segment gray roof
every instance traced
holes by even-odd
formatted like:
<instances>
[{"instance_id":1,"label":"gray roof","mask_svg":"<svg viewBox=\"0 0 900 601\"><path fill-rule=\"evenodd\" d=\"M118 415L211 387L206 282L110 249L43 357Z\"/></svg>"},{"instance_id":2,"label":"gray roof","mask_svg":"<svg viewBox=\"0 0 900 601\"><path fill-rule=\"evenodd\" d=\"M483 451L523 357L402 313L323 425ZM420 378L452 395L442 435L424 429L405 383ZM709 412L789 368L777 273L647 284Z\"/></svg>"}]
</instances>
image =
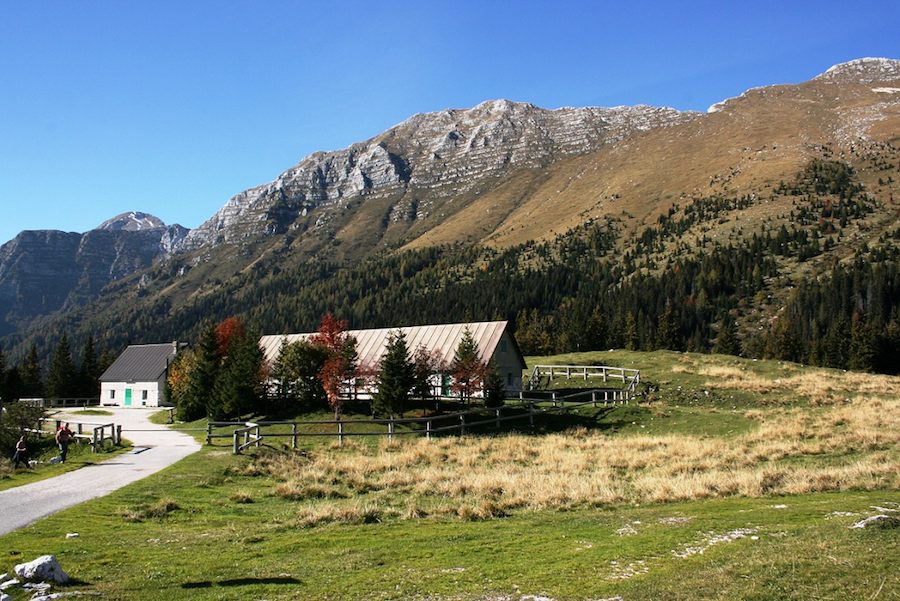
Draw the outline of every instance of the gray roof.
<instances>
[{"instance_id":1,"label":"gray roof","mask_svg":"<svg viewBox=\"0 0 900 601\"><path fill-rule=\"evenodd\" d=\"M100 377L100 382L145 382L158 381L176 354L176 343L171 343L135 345L128 346ZM185 346L181 344L179 348Z\"/></svg>"},{"instance_id":2,"label":"gray roof","mask_svg":"<svg viewBox=\"0 0 900 601\"><path fill-rule=\"evenodd\" d=\"M411 353L420 346L437 355L446 363L450 363L465 330L469 329L478 347L480 358L484 362L492 357L505 331L513 342L514 350L518 355L523 368L525 363L511 333L507 332L507 321L502 321L486 322L446 324L359 330L349 330L345 333L356 338L360 367L373 368L377 366L385 352L389 333L400 331L405 334L407 346ZM311 338L315 333L262 336L259 343L266 359L270 364L275 361L284 342L288 343Z\"/></svg>"}]
</instances>

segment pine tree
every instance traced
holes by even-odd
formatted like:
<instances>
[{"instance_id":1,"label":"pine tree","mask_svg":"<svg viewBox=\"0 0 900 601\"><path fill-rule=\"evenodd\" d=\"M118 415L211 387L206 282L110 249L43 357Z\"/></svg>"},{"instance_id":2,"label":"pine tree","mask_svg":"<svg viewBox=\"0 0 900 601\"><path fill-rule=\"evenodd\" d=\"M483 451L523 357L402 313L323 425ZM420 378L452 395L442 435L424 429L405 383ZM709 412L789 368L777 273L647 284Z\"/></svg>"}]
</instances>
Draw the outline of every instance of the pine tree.
<instances>
[{"instance_id":1,"label":"pine tree","mask_svg":"<svg viewBox=\"0 0 900 601\"><path fill-rule=\"evenodd\" d=\"M22 398L38 398L44 396L44 386L41 366L38 357L38 353L36 345L32 344L23 362L21 370L22 388Z\"/></svg>"},{"instance_id":2,"label":"pine tree","mask_svg":"<svg viewBox=\"0 0 900 601\"><path fill-rule=\"evenodd\" d=\"M75 396L78 391L78 377L76 369L71 357L71 353L67 336L64 333L53 354L48 371L47 380L47 393L50 398L61 398Z\"/></svg>"},{"instance_id":3,"label":"pine tree","mask_svg":"<svg viewBox=\"0 0 900 601\"><path fill-rule=\"evenodd\" d=\"M218 341L214 325L210 324L204 328L200 341L193 354L194 365L189 374L184 393L182 397L183 407L179 407L179 414L183 420L194 420L204 415L213 420L221 420L224 416L224 410L214 397L213 392L217 378L220 358L218 354Z\"/></svg>"},{"instance_id":4,"label":"pine tree","mask_svg":"<svg viewBox=\"0 0 900 601\"><path fill-rule=\"evenodd\" d=\"M450 372L454 380L452 388L464 402L469 402L473 393L481 387L483 378L484 368L479 358L478 347L470 330L466 327L455 352L450 367Z\"/></svg>"},{"instance_id":5,"label":"pine tree","mask_svg":"<svg viewBox=\"0 0 900 601\"><path fill-rule=\"evenodd\" d=\"M0 402L9 400L9 394L7 388L7 379L6 358L1 347L0 349Z\"/></svg>"},{"instance_id":6,"label":"pine tree","mask_svg":"<svg viewBox=\"0 0 900 601\"><path fill-rule=\"evenodd\" d=\"M497 408L503 406L506 397L503 377L496 364L492 359L486 366L484 378L484 398L485 406L491 408Z\"/></svg>"},{"instance_id":7,"label":"pine tree","mask_svg":"<svg viewBox=\"0 0 900 601\"><path fill-rule=\"evenodd\" d=\"M656 346L659 348L673 350L681 350L681 344L676 316L671 304L668 304L659 319L656 337Z\"/></svg>"},{"instance_id":8,"label":"pine tree","mask_svg":"<svg viewBox=\"0 0 900 601\"><path fill-rule=\"evenodd\" d=\"M637 350L639 347L639 338L636 320L633 312L629 311L626 316L624 335L625 341L625 348L628 350Z\"/></svg>"},{"instance_id":9,"label":"pine tree","mask_svg":"<svg viewBox=\"0 0 900 601\"><path fill-rule=\"evenodd\" d=\"M389 332L384 354L377 377L377 391L373 398L373 412L377 415L402 415L409 397L409 393L415 382L414 369L409 356L405 335L399 332Z\"/></svg>"},{"instance_id":10,"label":"pine tree","mask_svg":"<svg viewBox=\"0 0 900 601\"><path fill-rule=\"evenodd\" d=\"M733 355L740 355L741 348L737 335L737 330L735 321L731 316L726 314L720 322L719 330L714 349L714 353Z\"/></svg>"},{"instance_id":11,"label":"pine tree","mask_svg":"<svg viewBox=\"0 0 900 601\"><path fill-rule=\"evenodd\" d=\"M434 396L433 389L432 380L435 376L442 377L447 370L447 367L438 351L430 351L425 347L420 344L413 356L413 372L414 376L413 393L414 397L422 401L424 410L425 403ZM440 409L436 403L435 410Z\"/></svg>"},{"instance_id":12,"label":"pine tree","mask_svg":"<svg viewBox=\"0 0 900 601\"><path fill-rule=\"evenodd\" d=\"M101 373L94 345L93 336L89 335L85 343L82 353L82 358L79 371L79 396L91 398L99 398L100 390L99 378Z\"/></svg>"},{"instance_id":13,"label":"pine tree","mask_svg":"<svg viewBox=\"0 0 900 601\"><path fill-rule=\"evenodd\" d=\"M246 413L264 410L262 405L263 393L262 370L263 354L257 342L258 337L248 334L240 327L230 338L226 347L219 346L220 352L227 348L228 354L223 356L213 389L214 407L226 417L238 417ZM220 342L223 338L216 336Z\"/></svg>"},{"instance_id":14,"label":"pine tree","mask_svg":"<svg viewBox=\"0 0 900 601\"><path fill-rule=\"evenodd\" d=\"M851 328L851 339L849 348L848 365L850 369L862 371L872 371L875 366L879 349L877 334L873 325L858 316L853 321Z\"/></svg>"}]
</instances>

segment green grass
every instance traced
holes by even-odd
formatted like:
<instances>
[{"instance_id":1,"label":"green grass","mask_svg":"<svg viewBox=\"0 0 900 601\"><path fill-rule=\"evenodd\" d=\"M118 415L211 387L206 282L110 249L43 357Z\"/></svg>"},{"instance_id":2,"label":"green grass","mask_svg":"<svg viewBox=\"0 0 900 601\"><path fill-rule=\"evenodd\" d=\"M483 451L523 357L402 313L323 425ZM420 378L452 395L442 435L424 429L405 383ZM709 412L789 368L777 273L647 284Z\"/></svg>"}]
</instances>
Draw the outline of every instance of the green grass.
<instances>
[{"instance_id":1,"label":"green grass","mask_svg":"<svg viewBox=\"0 0 900 601\"><path fill-rule=\"evenodd\" d=\"M164 472L0 538L0 572L45 553L54 554L79 584L70 588L101 593L110 599L214 599L229 598L306 599L482 599L491 595L546 595L558 600L591 599L621 595L626 599L724 599L869 598L882 586L881 599L897 598L900 576L892 565L900 547L897 530L848 530L854 516L828 516L833 511L872 514L871 506L900 502L900 492L848 492L759 499L731 499L670 504L519 513L504 519L483 521L437 518L301 528L294 522L298 504L273 495L267 478L241 475L250 459L207 448ZM703 553L682 559L672 553L704 544L710 533L721 534L742 528L756 529L744 538L708 547ZM618 580L629 565L644 573ZM65 539L67 532L78 532L81 538Z\"/></svg>"},{"instance_id":2,"label":"green grass","mask_svg":"<svg viewBox=\"0 0 900 601\"><path fill-rule=\"evenodd\" d=\"M58 449L52 443L52 439L46 439L31 458L41 462L33 468L13 470L10 462L10 470L0 477L0 491L56 476L104 461L116 455L126 452L132 448L129 441L123 440L121 445L115 447L110 443L105 444L97 453L92 453L89 443L83 442L70 445L66 463L62 464L50 464L46 462L58 455ZM34 448L36 441L32 441L29 448Z\"/></svg>"},{"instance_id":3,"label":"green grass","mask_svg":"<svg viewBox=\"0 0 900 601\"><path fill-rule=\"evenodd\" d=\"M697 501L640 505L584 503L557 510L512 509L505 517L483 520L475 513L432 512L425 518L403 519L379 506L380 493L350 486L356 481L348 476L343 498L292 499L275 491L279 483L260 468L252 450L245 456L231 456L228 439L216 439L216 446L208 447L158 474L0 538L0 573L42 554L53 553L79 584L64 588L102 594L104 599L409 599L437 601L519 600L526 595L546 596L557 601L599 599L620 596L627 601L717 599L900 599L900 576L894 564L900 550L899 530L851 530L847 526L882 507L900 509L900 490L857 490L756 498L730 497ZM809 398L777 399L760 390L708 389L700 368L731 367L770 381L815 372L801 366L712 355L616 351L537 358L539 363L604 364L642 369L642 379L659 386L651 403L581 407L563 414L538 416L533 431L523 423L503 428L538 436L572 429L598 430L611 437L683 435L700 439L736 437L797 411L817 417L824 411ZM796 451L771 462L771 467L850 465L879 453L885 462L896 458L896 447L844 447L807 454ZM309 426L301 431L300 462L321 454L354 454L352 445L334 452L336 437L308 437L331 426ZM305 521L311 509L326 505L357 508L342 520ZM171 425L203 440L207 420ZM424 496L436 506L468 505L474 500ZM378 438L352 438L364 450L382 443ZM390 490L389 502L402 509L407 499ZM709 544L716 536L744 533L728 542ZM283 449L290 439L267 440L272 448ZM330 413L318 412L298 419L331 419ZM165 424L169 416L160 411L152 419ZM65 539L67 532L79 532L79 539ZM347 428L384 429L373 424ZM690 548L704 552L678 557Z\"/></svg>"}]
</instances>

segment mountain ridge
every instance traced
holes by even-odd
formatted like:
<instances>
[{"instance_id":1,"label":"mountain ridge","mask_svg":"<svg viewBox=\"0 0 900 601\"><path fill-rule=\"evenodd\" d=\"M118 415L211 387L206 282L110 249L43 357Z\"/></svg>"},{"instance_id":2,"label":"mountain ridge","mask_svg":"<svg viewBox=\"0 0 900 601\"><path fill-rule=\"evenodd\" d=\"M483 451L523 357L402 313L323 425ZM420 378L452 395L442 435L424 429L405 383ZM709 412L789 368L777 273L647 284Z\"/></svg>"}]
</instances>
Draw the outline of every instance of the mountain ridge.
<instances>
[{"instance_id":1,"label":"mountain ridge","mask_svg":"<svg viewBox=\"0 0 900 601\"><path fill-rule=\"evenodd\" d=\"M664 268L677 253L698 252L707 241L735 241L782 227L802 229L805 236L830 236L826 253L803 250L804 259L778 258L793 278L816 277L832 260L845 261L887 232L898 219L900 152L900 95L890 92L896 60L850 62L803 83L752 88L712 113L686 113L653 107L546 109L505 100L486 101L470 109L455 109L414 115L382 133L338 151L312 153L272 181L234 195L207 223L173 242L152 264L110 281L83 310L68 304L44 324L67 323L96 330L127 328L134 332L161 331L180 337L196 326L197 315L226 317L225 312L268 315L259 287L279 291L291 281L298 292L375 258L378 270L409 252L430 254L428 249L481 248L477 260L457 265L426 287L438 289L457 278L463 283L496 252L513 247L530 270L529 245L559 240L589 223L607 223L616 233L616 253L623 257L645 256L645 273ZM808 212L826 213L845 200L825 194L820 202L806 183L800 187L811 199L773 192L791 187L813 161L823 161L831 169L846 169L865 196L838 236L809 228ZM359 295L388 293L376 279L371 290L344 297L330 288L324 309L372 318L370 309L353 309ZM678 237L650 244L647 235L689 210L715 216L702 221L684 219ZM316 325L279 310L277 321L257 324L266 329L287 327L307 329ZM775 309L753 302L740 313L764 323ZM466 308L471 312L491 311L512 319L500 305ZM772 282L771 297L781 300L789 287ZM400 270L407 278L417 278L415 271ZM121 343L119 332L107 334ZM29 334L15 345L35 339Z\"/></svg>"}]
</instances>

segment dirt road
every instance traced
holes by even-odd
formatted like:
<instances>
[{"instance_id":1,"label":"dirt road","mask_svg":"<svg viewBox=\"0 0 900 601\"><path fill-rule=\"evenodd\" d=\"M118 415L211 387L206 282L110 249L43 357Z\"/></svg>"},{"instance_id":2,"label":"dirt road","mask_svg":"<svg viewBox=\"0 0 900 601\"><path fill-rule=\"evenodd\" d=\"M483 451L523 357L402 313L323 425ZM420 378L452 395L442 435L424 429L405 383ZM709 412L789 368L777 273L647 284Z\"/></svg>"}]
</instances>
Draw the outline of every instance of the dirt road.
<instances>
[{"instance_id":1,"label":"dirt road","mask_svg":"<svg viewBox=\"0 0 900 601\"><path fill-rule=\"evenodd\" d=\"M112 416L70 416L72 421L122 424L122 437L134 443L134 449L126 454L118 455L106 461L51 478L0 492L0 535L13 531L61 510L109 493L130 483L148 476L176 462L201 448L200 444L190 436L150 422L148 417L156 410L111 408Z\"/></svg>"}]
</instances>

